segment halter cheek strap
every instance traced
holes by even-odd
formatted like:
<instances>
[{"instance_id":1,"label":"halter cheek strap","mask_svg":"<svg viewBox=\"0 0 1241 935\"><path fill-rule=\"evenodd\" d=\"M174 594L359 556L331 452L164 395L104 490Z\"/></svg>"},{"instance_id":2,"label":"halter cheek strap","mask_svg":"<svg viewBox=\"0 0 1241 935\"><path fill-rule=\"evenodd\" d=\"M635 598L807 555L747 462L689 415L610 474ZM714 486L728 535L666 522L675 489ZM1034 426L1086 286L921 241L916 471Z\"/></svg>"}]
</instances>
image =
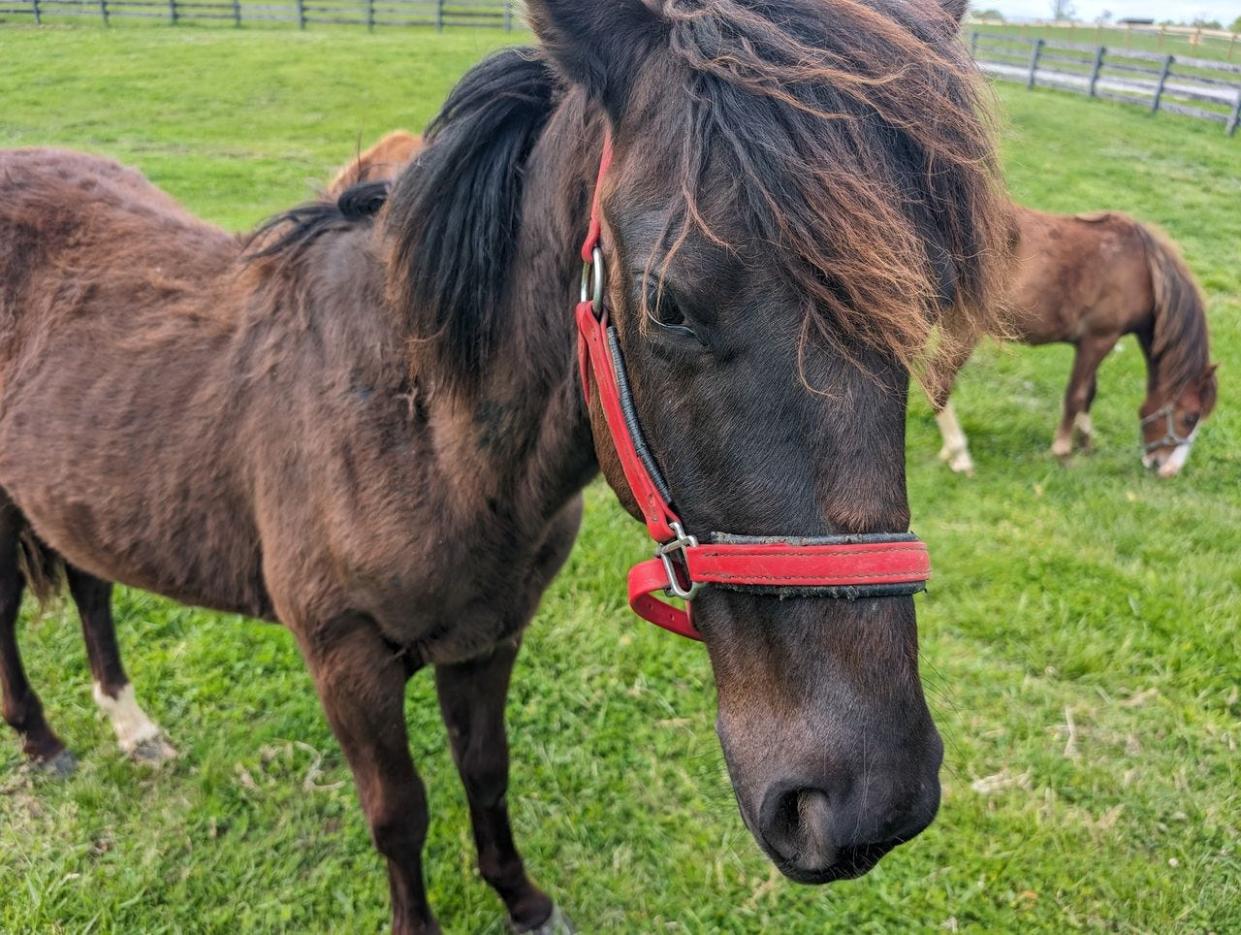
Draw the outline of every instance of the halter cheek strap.
<instances>
[{"instance_id":1,"label":"halter cheek strap","mask_svg":"<svg viewBox=\"0 0 1241 935\"><path fill-rule=\"evenodd\" d=\"M753 537L711 533L704 542L688 533L672 505L672 495L644 438L630 389L617 334L610 322L604 302L605 281L601 239L601 187L612 160L611 137L606 138L593 200L589 231L581 252L584 265L581 299L575 309L580 375L587 406L595 393L626 480L652 538L658 543L654 558L632 567L628 580L629 604L636 614L658 626L691 639L703 639L692 620L689 602L706 586L791 597L816 597L848 600L909 595L923 590L930 575L929 553L924 543L911 534L875 534L829 537ZM685 610L660 599L659 594L687 601Z\"/></svg>"}]
</instances>

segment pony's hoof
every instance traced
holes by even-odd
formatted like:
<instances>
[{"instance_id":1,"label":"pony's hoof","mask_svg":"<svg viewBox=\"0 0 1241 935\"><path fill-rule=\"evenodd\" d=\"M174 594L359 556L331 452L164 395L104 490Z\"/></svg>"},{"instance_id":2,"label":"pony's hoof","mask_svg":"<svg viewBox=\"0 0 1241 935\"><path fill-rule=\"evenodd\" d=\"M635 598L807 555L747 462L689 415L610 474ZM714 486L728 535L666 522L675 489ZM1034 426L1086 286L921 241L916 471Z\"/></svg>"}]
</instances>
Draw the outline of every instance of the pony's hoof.
<instances>
[{"instance_id":1,"label":"pony's hoof","mask_svg":"<svg viewBox=\"0 0 1241 935\"><path fill-rule=\"evenodd\" d=\"M971 456L968 451L961 451L951 458L948 462L949 469L955 473L971 477L975 474L975 467Z\"/></svg>"},{"instance_id":2,"label":"pony's hoof","mask_svg":"<svg viewBox=\"0 0 1241 935\"><path fill-rule=\"evenodd\" d=\"M1071 457L1073 453L1073 448L1071 439L1061 439L1057 438L1053 443L1051 447L1051 454L1062 462L1067 462Z\"/></svg>"},{"instance_id":3,"label":"pony's hoof","mask_svg":"<svg viewBox=\"0 0 1241 935\"><path fill-rule=\"evenodd\" d=\"M35 766L39 771L57 778L69 778L76 770L78 758L68 750L64 749L52 757L34 762Z\"/></svg>"},{"instance_id":4,"label":"pony's hoof","mask_svg":"<svg viewBox=\"0 0 1241 935\"><path fill-rule=\"evenodd\" d=\"M576 930L568 918L558 906L554 906L550 917L539 927L532 929L521 930L520 935L576 935ZM515 933L519 931L515 929L511 930Z\"/></svg>"},{"instance_id":5,"label":"pony's hoof","mask_svg":"<svg viewBox=\"0 0 1241 935\"><path fill-rule=\"evenodd\" d=\"M143 740L127 751L129 758L136 763L152 766L158 766L177 757L177 751L162 733L157 736Z\"/></svg>"}]
</instances>

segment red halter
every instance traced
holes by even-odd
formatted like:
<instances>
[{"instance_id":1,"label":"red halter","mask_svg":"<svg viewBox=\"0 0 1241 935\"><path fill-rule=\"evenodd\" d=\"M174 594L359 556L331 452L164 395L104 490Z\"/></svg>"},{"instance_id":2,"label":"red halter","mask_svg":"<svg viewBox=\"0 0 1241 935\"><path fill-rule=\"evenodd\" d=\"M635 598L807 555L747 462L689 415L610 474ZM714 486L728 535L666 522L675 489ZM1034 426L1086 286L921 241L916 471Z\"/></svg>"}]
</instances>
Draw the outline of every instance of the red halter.
<instances>
[{"instance_id":1,"label":"red halter","mask_svg":"<svg viewBox=\"0 0 1241 935\"><path fill-rule=\"evenodd\" d=\"M604 273L601 240L601 186L612 159L611 138L606 136L587 238L582 249L584 267L581 302L576 306L579 364L587 407L594 386L627 483L638 504L651 537L659 544L655 558L632 567L628 579L629 605L639 616L665 629L698 641L703 638L692 622L688 603L684 611L656 598L657 591L688 601L705 585L797 596L812 596L843 599L906 595L922 590L931 573L927 546L911 534L875 534L812 538L790 536L773 538L712 534L704 544L687 532L671 505L671 494L641 433L615 329L610 324L604 302Z\"/></svg>"}]
</instances>

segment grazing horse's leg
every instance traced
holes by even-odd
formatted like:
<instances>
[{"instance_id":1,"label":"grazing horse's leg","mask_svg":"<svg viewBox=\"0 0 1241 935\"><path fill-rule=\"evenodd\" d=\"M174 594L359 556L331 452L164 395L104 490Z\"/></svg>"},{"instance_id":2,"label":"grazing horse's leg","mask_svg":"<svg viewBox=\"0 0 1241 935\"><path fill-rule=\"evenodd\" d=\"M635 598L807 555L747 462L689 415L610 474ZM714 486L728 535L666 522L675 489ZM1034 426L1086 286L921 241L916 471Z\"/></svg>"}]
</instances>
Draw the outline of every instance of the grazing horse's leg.
<instances>
[{"instance_id":1,"label":"grazing horse's leg","mask_svg":"<svg viewBox=\"0 0 1241 935\"><path fill-rule=\"evenodd\" d=\"M122 664L111 609L112 584L70 566L66 566L66 574L71 594L78 609L94 681L93 698L112 723L121 750L137 761L156 763L175 757L176 751L167 741L162 731L137 704L134 691Z\"/></svg>"},{"instance_id":2,"label":"grazing horse's leg","mask_svg":"<svg viewBox=\"0 0 1241 935\"><path fill-rule=\"evenodd\" d=\"M968 440L960 425L950 398L956 377L971 356L974 345L971 341L950 336L950 344L937 358L927 375L925 383L928 397L935 412L943 441L939 457L953 472L969 475L974 474L974 464L969 451Z\"/></svg>"},{"instance_id":3,"label":"grazing horse's leg","mask_svg":"<svg viewBox=\"0 0 1241 935\"><path fill-rule=\"evenodd\" d=\"M1089 417L1089 409L1093 402L1097 386L1096 377L1098 367L1119 340L1118 336L1108 335L1101 337L1085 337L1077 344L1074 364L1065 396L1063 416L1052 445L1052 454L1061 459L1069 457L1073 450L1073 437L1075 429L1088 438L1093 432Z\"/></svg>"},{"instance_id":4,"label":"grazing horse's leg","mask_svg":"<svg viewBox=\"0 0 1241 935\"><path fill-rule=\"evenodd\" d=\"M294 627L330 725L349 763L376 848L387 859L394 935L438 935L440 930L431 913L425 893L421 854L428 826L428 810L425 789L414 768L409 749L404 710L405 685L411 672L405 657L383 639L377 627L367 618L350 616L309 631Z\"/></svg>"},{"instance_id":5,"label":"grazing horse's leg","mask_svg":"<svg viewBox=\"0 0 1241 935\"><path fill-rule=\"evenodd\" d=\"M20 537L25 519L0 490L0 683L4 719L22 738L24 752L35 761L46 765L56 772L67 773L73 770L73 759L46 721L40 700L26 678L18 647L16 630L25 582L19 566Z\"/></svg>"},{"instance_id":6,"label":"grazing horse's leg","mask_svg":"<svg viewBox=\"0 0 1241 935\"><path fill-rule=\"evenodd\" d=\"M514 931L523 932L568 930L567 923L553 918L555 908L550 898L530 881L513 840L506 800L509 774L509 754L503 715L512 671L520 643L516 641L499 647L487 657L460 664L436 666L435 674L440 706L468 800L481 875L505 902Z\"/></svg>"}]
</instances>

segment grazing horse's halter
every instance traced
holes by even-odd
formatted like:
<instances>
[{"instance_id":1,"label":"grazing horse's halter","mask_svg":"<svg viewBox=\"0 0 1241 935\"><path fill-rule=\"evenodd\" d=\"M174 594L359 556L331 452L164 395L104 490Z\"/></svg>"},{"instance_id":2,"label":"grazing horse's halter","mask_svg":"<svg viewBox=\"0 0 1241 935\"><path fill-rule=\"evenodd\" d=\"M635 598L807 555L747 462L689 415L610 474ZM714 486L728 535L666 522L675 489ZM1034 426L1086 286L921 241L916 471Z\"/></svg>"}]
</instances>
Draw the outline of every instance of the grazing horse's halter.
<instances>
[{"instance_id":1,"label":"grazing horse's halter","mask_svg":"<svg viewBox=\"0 0 1241 935\"><path fill-rule=\"evenodd\" d=\"M1146 456L1163 447L1170 447L1174 448L1184 445L1190 444L1195 440L1193 431L1189 436L1182 436L1177 433L1175 422L1175 405L1171 401L1140 421L1143 429L1148 425L1156 422L1161 419L1165 420L1165 435L1154 442L1145 443L1143 452Z\"/></svg>"},{"instance_id":2,"label":"grazing horse's halter","mask_svg":"<svg viewBox=\"0 0 1241 935\"><path fill-rule=\"evenodd\" d=\"M629 605L639 616L667 630L697 640L703 639L693 623L688 607L684 611L654 597L657 591L690 602L705 585L792 597L823 597L849 600L910 595L922 590L931 573L927 546L912 534L866 534L811 538L794 536L764 537L712 533L703 543L687 532L671 505L672 495L641 432L615 328L610 323L604 302L605 278L601 241L601 186L612 159L611 139L606 137L588 232L582 251L584 263L581 299L574 312L579 332L578 351L581 380L588 408L593 385L627 482L652 537L659 544L654 557L631 568L628 581Z\"/></svg>"}]
</instances>

